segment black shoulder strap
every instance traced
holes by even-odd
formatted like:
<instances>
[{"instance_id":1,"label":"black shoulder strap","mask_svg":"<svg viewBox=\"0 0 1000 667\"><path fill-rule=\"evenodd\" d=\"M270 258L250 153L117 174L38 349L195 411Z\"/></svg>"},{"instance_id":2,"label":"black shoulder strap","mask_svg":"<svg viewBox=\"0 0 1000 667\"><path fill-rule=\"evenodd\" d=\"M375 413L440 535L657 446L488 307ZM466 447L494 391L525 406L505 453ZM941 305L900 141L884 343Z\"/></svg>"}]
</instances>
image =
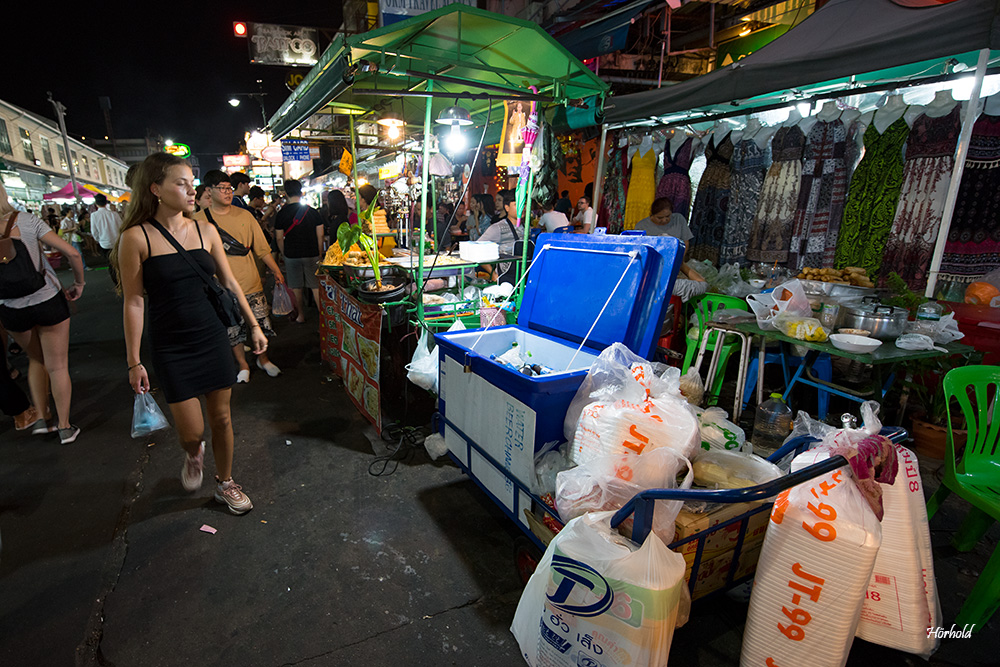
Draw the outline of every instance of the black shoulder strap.
<instances>
[{"instance_id":1,"label":"black shoulder strap","mask_svg":"<svg viewBox=\"0 0 1000 667\"><path fill-rule=\"evenodd\" d=\"M509 218L504 218L504 220L510 228L513 235L515 241L523 239L518 235L516 228Z\"/></svg>"},{"instance_id":2,"label":"black shoulder strap","mask_svg":"<svg viewBox=\"0 0 1000 667\"><path fill-rule=\"evenodd\" d=\"M236 253L242 255L247 253L248 249L238 240L220 226L216 222L212 216L209 208L206 208L205 211L207 219L216 229L223 241L225 245L232 247ZM201 239L200 227L198 227L199 237L203 248L203 242Z\"/></svg>"},{"instance_id":3,"label":"black shoulder strap","mask_svg":"<svg viewBox=\"0 0 1000 667\"><path fill-rule=\"evenodd\" d=\"M204 250L204 246L202 234L200 230L200 223L199 225L197 221L195 221L196 228L199 238L200 247Z\"/></svg>"},{"instance_id":4,"label":"black shoulder strap","mask_svg":"<svg viewBox=\"0 0 1000 667\"><path fill-rule=\"evenodd\" d=\"M222 294L222 287L214 280L212 280L191 256L189 252L155 219L150 218L148 222L161 233L164 238L177 250L179 255L185 259L209 288L217 294Z\"/></svg>"},{"instance_id":5,"label":"black shoulder strap","mask_svg":"<svg viewBox=\"0 0 1000 667\"><path fill-rule=\"evenodd\" d=\"M148 252L151 257L152 255L151 246L148 234L145 229L143 225L140 224L139 227L146 239Z\"/></svg>"}]
</instances>

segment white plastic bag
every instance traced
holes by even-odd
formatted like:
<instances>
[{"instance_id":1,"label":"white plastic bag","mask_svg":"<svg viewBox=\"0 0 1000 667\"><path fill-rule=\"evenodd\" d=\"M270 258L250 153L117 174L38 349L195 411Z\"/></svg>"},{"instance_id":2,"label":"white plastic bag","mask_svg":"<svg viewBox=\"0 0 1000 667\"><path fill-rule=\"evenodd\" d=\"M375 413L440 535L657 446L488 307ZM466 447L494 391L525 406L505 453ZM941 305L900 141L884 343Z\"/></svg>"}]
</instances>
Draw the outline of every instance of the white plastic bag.
<instances>
[{"instance_id":1,"label":"white plastic bag","mask_svg":"<svg viewBox=\"0 0 1000 667\"><path fill-rule=\"evenodd\" d=\"M602 457L559 473L556 480L556 508L564 522L588 512L618 510L640 491L658 488L690 488L692 480L692 469L689 461L668 448L659 448L642 455L621 454ZM652 529L667 544L673 541L675 521L684 501L657 500ZM631 533L631 517L623 525L627 535ZM678 485L677 476L681 471L686 471L683 481Z\"/></svg>"},{"instance_id":2,"label":"white plastic bag","mask_svg":"<svg viewBox=\"0 0 1000 667\"><path fill-rule=\"evenodd\" d=\"M408 379L418 386L436 394L438 389L439 361L437 348L431 349L431 336L428 330L423 330L411 361L406 367Z\"/></svg>"},{"instance_id":3,"label":"white plastic bag","mask_svg":"<svg viewBox=\"0 0 1000 667\"><path fill-rule=\"evenodd\" d=\"M556 494L557 475L573 466L568 457L568 444L557 442L547 443L536 453L534 461L535 467L535 475L530 485L532 493L540 497L549 494Z\"/></svg>"},{"instance_id":4,"label":"white plastic bag","mask_svg":"<svg viewBox=\"0 0 1000 667\"><path fill-rule=\"evenodd\" d=\"M782 472L777 466L758 456L748 452L713 450L700 452L693 464L695 482L700 487L715 489L736 489L762 484L782 476Z\"/></svg>"},{"instance_id":5,"label":"white plastic bag","mask_svg":"<svg viewBox=\"0 0 1000 667\"><path fill-rule=\"evenodd\" d=\"M701 450L704 452L712 449L730 451L738 450L749 453L751 448L747 440L743 429L729 420L726 411L717 407L711 407L702 411L697 410L701 437Z\"/></svg>"},{"instance_id":6,"label":"white plastic bag","mask_svg":"<svg viewBox=\"0 0 1000 667\"><path fill-rule=\"evenodd\" d=\"M149 393L141 392L135 395L131 433L131 438L140 438L162 429L169 428L169 424L154 398Z\"/></svg>"},{"instance_id":7,"label":"white plastic bag","mask_svg":"<svg viewBox=\"0 0 1000 667\"><path fill-rule=\"evenodd\" d=\"M410 363L405 366L407 372L407 378L416 385L437 394L439 377L439 352L435 344L432 349L433 335L426 329L421 332L416 349ZM461 320L457 320L447 331L465 330L465 326Z\"/></svg>"},{"instance_id":8,"label":"white plastic bag","mask_svg":"<svg viewBox=\"0 0 1000 667\"><path fill-rule=\"evenodd\" d=\"M740 664L744 667L807 665L811 667L844 667L856 632L862 604L881 541L881 526L845 466L796 486L779 495L774 505L759 560L744 633ZM827 456L827 452L809 451L796 458L792 468L801 467Z\"/></svg>"},{"instance_id":9,"label":"white plastic bag","mask_svg":"<svg viewBox=\"0 0 1000 667\"><path fill-rule=\"evenodd\" d=\"M695 369L692 366L684 375L680 377L679 384L679 390L690 405L697 406L702 402L704 395L704 381Z\"/></svg>"},{"instance_id":10,"label":"white plastic bag","mask_svg":"<svg viewBox=\"0 0 1000 667\"><path fill-rule=\"evenodd\" d=\"M958 324L954 318L954 313L949 313L938 320L922 320L908 321L904 329L907 334L921 334L930 337L934 343L944 345L961 339L965 335L958 328Z\"/></svg>"},{"instance_id":11,"label":"white plastic bag","mask_svg":"<svg viewBox=\"0 0 1000 667\"><path fill-rule=\"evenodd\" d=\"M780 315L789 315L807 317L812 316L812 310L801 282L796 278L777 287L765 294L750 294L746 299L757 319L758 325L763 329L773 328L773 320Z\"/></svg>"},{"instance_id":12,"label":"white plastic bag","mask_svg":"<svg viewBox=\"0 0 1000 667\"><path fill-rule=\"evenodd\" d=\"M276 283L273 291L271 307L271 313L276 316L284 316L290 314L294 309L294 303L289 288L283 284Z\"/></svg>"},{"instance_id":13,"label":"white plastic bag","mask_svg":"<svg viewBox=\"0 0 1000 667\"><path fill-rule=\"evenodd\" d=\"M579 464L607 455L632 452L638 454L660 447L669 447L686 458L691 456L700 443L698 423L694 411L681 395L679 369L666 366L662 377L656 375L653 366L618 342L601 352L571 403L564 424L564 431L571 442L571 460Z\"/></svg>"},{"instance_id":14,"label":"white plastic bag","mask_svg":"<svg viewBox=\"0 0 1000 667\"><path fill-rule=\"evenodd\" d=\"M580 666L625 667L659 666L667 663L684 583L685 562L680 554L670 551L655 534L650 534L641 547L619 535L610 525L612 512L587 514L570 521L550 544L521 596L511 628L529 667L576 667Z\"/></svg>"},{"instance_id":15,"label":"white plastic bag","mask_svg":"<svg viewBox=\"0 0 1000 667\"><path fill-rule=\"evenodd\" d=\"M901 349L912 350L935 350L935 345L933 339L929 336L917 333L904 333L897 338L895 342L895 346Z\"/></svg>"}]
</instances>

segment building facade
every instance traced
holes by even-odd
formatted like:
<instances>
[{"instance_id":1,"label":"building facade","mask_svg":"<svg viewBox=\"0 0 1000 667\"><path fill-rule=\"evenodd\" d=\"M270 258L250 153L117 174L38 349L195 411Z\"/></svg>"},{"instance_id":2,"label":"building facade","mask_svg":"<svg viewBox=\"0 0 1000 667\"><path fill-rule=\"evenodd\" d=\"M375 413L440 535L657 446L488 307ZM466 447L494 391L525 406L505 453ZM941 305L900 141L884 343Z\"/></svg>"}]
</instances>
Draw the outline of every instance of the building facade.
<instances>
[{"instance_id":1,"label":"building facade","mask_svg":"<svg viewBox=\"0 0 1000 667\"><path fill-rule=\"evenodd\" d=\"M117 197L126 192L125 177L128 166L125 162L110 156L70 136L68 152L56 121L38 116L0 99L0 176L10 197L25 204L42 202L43 195L62 189L70 182L69 165L72 160L78 184L94 186Z\"/></svg>"}]
</instances>

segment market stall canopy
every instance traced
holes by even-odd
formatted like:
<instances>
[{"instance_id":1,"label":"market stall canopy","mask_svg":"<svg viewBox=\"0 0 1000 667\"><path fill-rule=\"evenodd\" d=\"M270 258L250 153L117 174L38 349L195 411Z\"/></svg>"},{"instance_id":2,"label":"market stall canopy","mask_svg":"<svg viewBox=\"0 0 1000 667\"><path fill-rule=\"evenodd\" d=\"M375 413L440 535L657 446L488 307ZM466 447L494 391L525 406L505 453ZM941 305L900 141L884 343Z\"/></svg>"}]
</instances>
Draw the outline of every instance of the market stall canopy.
<instances>
[{"instance_id":1,"label":"market stall canopy","mask_svg":"<svg viewBox=\"0 0 1000 667\"><path fill-rule=\"evenodd\" d=\"M424 100L392 101L393 93L426 93L431 84L434 97L433 114L459 100L481 95L476 103L468 105L474 115L482 115L489 103L486 97L529 95L533 85L541 98L558 103L605 95L609 87L537 24L461 5L455 4L360 35L342 36L329 47L303 81L268 122L274 139L283 137L317 112L362 114L379 106L402 112L408 123L423 124Z\"/></svg>"},{"instance_id":2,"label":"market stall canopy","mask_svg":"<svg viewBox=\"0 0 1000 667\"><path fill-rule=\"evenodd\" d=\"M961 0L922 8L904 7L891 0L832 0L788 33L732 65L674 86L613 98L606 103L607 123L622 123L643 119L663 118L673 113L725 105L718 113L769 104L783 99L771 93L790 91L784 98L915 77L947 73L943 59L957 57L965 64L975 64L976 50L1000 48L1000 2L996 0Z\"/></svg>"},{"instance_id":3,"label":"market stall canopy","mask_svg":"<svg viewBox=\"0 0 1000 667\"><path fill-rule=\"evenodd\" d=\"M78 182L76 191L74 191L72 182L68 184L59 190L43 195L43 200L74 200L78 196L82 199L94 199L95 194L95 190L90 189Z\"/></svg>"}]
</instances>

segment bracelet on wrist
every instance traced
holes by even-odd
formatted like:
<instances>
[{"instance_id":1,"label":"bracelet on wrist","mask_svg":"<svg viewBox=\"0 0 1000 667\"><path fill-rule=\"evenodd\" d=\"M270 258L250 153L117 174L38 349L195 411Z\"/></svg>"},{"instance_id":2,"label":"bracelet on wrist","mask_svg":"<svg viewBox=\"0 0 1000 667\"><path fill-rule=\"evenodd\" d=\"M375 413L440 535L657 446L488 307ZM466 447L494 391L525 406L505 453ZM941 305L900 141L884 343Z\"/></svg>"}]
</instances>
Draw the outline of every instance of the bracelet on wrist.
<instances>
[{"instance_id":1,"label":"bracelet on wrist","mask_svg":"<svg viewBox=\"0 0 1000 667\"><path fill-rule=\"evenodd\" d=\"M141 362L134 365L128 367L129 372L130 371L140 366L144 366L143 365Z\"/></svg>"},{"instance_id":2,"label":"bracelet on wrist","mask_svg":"<svg viewBox=\"0 0 1000 667\"><path fill-rule=\"evenodd\" d=\"M87 283L83 282L74 282L73 285L83 287Z\"/></svg>"}]
</instances>

